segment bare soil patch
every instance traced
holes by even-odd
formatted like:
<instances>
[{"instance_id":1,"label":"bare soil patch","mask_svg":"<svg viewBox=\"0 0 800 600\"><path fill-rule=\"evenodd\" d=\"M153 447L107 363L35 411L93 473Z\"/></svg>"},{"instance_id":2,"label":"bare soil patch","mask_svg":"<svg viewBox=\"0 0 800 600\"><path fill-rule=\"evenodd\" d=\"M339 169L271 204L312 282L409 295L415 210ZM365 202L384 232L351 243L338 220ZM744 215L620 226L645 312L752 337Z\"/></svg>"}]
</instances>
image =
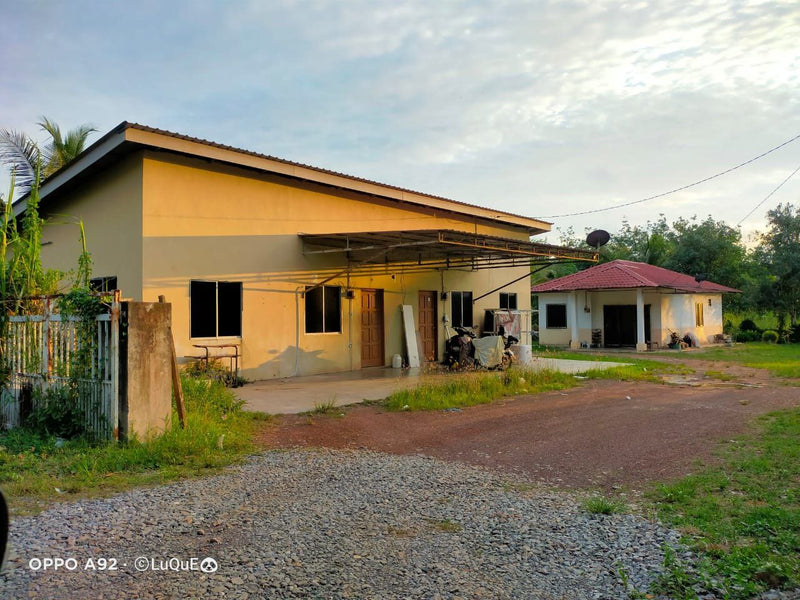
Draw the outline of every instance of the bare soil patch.
<instances>
[{"instance_id":1,"label":"bare soil patch","mask_svg":"<svg viewBox=\"0 0 800 600\"><path fill-rule=\"evenodd\" d=\"M705 365L694 365L700 385L663 385L637 382L593 381L571 390L505 399L494 403L459 410L428 412L387 412L379 406L355 405L329 416L285 415L264 430L260 440L269 448L315 447L362 448L398 454L420 454L517 473L563 487L608 489L623 486L635 489L648 481L670 479L690 472L697 459L710 460L718 443L745 431L755 415L800 405L800 390L754 373L736 372L748 386L737 386L725 381L717 384L702 376ZM709 363L709 370L721 365Z\"/></svg>"}]
</instances>

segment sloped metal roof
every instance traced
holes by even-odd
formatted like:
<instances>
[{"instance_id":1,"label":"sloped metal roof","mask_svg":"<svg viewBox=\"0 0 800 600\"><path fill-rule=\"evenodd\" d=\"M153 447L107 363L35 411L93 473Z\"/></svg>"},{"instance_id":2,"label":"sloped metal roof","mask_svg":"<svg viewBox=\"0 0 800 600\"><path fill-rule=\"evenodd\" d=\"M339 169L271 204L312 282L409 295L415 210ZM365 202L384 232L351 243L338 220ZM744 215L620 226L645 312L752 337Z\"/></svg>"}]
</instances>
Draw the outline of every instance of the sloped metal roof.
<instances>
[{"instance_id":1,"label":"sloped metal roof","mask_svg":"<svg viewBox=\"0 0 800 600\"><path fill-rule=\"evenodd\" d=\"M711 292L716 293L735 293L739 290L708 281L697 281L694 277L656 266L638 262L622 260L616 260L610 262L594 266L579 272L536 285L531 288L532 293L555 292L582 290L647 288L658 288L673 289L677 291L695 293Z\"/></svg>"}]
</instances>

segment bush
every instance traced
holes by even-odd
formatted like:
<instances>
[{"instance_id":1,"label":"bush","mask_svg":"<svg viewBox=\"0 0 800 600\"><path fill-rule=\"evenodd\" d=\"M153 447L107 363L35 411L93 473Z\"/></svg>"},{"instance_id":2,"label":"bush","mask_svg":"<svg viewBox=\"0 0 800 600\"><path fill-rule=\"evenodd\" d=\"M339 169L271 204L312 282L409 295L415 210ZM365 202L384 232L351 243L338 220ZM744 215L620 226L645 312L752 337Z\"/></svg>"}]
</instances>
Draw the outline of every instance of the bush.
<instances>
[{"instance_id":1,"label":"bush","mask_svg":"<svg viewBox=\"0 0 800 600\"><path fill-rule=\"evenodd\" d=\"M735 342L756 342L761 340L761 334L759 331L741 330L735 335Z\"/></svg>"},{"instance_id":2,"label":"bush","mask_svg":"<svg viewBox=\"0 0 800 600\"><path fill-rule=\"evenodd\" d=\"M763 342L774 343L778 341L779 337L778 333L773 330L767 330L762 333L761 339Z\"/></svg>"},{"instance_id":3,"label":"bush","mask_svg":"<svg viewBox=\"0 0 800 600\"><path fill-rule=\"evenodd\" d=\"M790 326L789 333L789 341L792 343L800 343L800 324Z\"/></svg>"},{"instance_id":4,"label":"bush","mask_svg":"<svg viewBox=\"0 0 800 600\"><path fill-rule=\"evenodd\" d=\"M759 329L753 320L749 319L745 319L740 323L739 327L740 331L759 331Z\"/></svg>"},{"instance_id":5,"label":"bush","mask_svg":"<svg viewBox=\"0 0 800 600\"><path fill-rule=\"evenodd\" d=\"M44 436L50 435L68 439L76 438L88 434L84 412L80 407L77 394L74 389L68 386L49 387L43 391L35 391L36 400L34 404L35 408L24 422L24 428L36 434Z\"/></svg>"}]
</instances>

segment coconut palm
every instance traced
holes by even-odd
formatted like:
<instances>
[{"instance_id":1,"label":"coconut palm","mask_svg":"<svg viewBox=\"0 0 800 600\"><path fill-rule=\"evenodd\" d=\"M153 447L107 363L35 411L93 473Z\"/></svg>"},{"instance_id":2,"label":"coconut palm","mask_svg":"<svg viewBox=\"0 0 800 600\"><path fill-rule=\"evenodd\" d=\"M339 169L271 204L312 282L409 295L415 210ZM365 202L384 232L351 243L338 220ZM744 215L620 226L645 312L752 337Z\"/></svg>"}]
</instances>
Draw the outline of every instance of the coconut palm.
<instances>
[{"instance_id":1,"label":"coconut palm","mask_svg":"<svg viewBox=\"0 0 800 600\"><path fill-rule=\"evenodd\" d=\"M63 138L60 128L57 124L46 117L37 123L45 131L49 133L52 139L45 149L42 156L43 172L44 177L47 177L75 159L84 149L88 136L92 133L98 131L93 126L85 124L69 131Z\"/></svg>"},{"instance_id":2,"label":"coconut palm","mask_svg":"<svg viewBox=\"0 0 800 600\"><path fill-rule=\"evenodd\" d=\"M37 170L40 174L39 179L43 180L76 158L84 149L88 136L97 130L91 125L84 124L63 135L57 123L43 116L37 124L50 135L51 140L42 150L31 137L24 133L0 128L0 162L6 165L14 174L18 193L23 194L27 192L36 178Z\"/></svg>"}]
</instances>

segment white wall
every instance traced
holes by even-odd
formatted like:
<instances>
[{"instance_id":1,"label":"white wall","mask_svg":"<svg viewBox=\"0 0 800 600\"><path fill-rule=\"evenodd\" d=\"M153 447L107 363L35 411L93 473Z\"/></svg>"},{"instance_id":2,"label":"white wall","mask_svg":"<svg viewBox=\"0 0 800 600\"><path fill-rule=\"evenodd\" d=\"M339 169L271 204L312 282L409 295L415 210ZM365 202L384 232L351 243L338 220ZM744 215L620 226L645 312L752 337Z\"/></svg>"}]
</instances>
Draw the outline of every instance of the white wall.
<instances>
[{"instance_id":1,"label":"white wall","mask_svg":"<svg viewBox=\"0 0 800 600\"><path fill-rule=\"evenodd\" d=\"M664 294L662 298L661 308L662 318L662 326L659 332L662 345L668 344L670 339L670 330L675 331L682 337L687 333L694 332L702 345L713 343L714 336L722 333L723 323L721 294ZM695 303L703 303L704 324L701 328L695 325Z\"/></svg>"},{"instance_id":2,"label":"white wall","mask_svg":"<svg viewBox=\"0 0 800 600\"><path fill-rule=\"evenodd\" d=\"M573 341L573 323L577 321L577 342L590 342L592 329L603 329L603 306L608 305L636 305L636 290L617 290L611 291L544 293L538 295L540 343L544 345L567 346ZM694 332L701 344L712 343L716 334L721 334L723 324L721 294L664 294L657 292L644 292L643 297L644 305L650 305L651 339L663 346L669 343L671 330L679 332L682 338L687 332ZM546 304L567 304L567 328L546 329ZM698 301L703 304L704 326L695 327L695 305ZM587 306L591 310L587 313L583 308Z\"/></svg>"}]
</instances>

